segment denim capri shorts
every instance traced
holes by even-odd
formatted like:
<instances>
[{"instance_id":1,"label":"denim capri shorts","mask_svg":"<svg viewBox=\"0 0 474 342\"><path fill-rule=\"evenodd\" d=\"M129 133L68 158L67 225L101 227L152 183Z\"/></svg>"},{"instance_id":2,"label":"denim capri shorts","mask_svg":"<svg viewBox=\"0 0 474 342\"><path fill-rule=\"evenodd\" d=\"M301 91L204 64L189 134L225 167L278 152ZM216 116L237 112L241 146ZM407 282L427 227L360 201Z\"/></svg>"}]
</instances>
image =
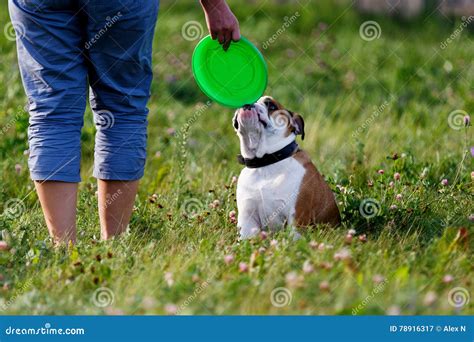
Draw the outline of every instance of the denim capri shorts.
<instances>
[{"instance_id":1,"label":"denim capri shorts","mask_svg":"<svg viewBox=\"0 0 474 342\"><path fill-rule=\"evenodd\" d=\"M152 44L160 0L9 0L10 17L17 36L18 61L23 82L29 103L30 123L28 133L30 154L29 166L32 179L38 181L80 182L81 136L87 93L97 129L95 141L94 168L93 174L97 179L112 180L136 180L143 177L146 153L148 103L152 78Z\"/></svg>"}]
</instances>

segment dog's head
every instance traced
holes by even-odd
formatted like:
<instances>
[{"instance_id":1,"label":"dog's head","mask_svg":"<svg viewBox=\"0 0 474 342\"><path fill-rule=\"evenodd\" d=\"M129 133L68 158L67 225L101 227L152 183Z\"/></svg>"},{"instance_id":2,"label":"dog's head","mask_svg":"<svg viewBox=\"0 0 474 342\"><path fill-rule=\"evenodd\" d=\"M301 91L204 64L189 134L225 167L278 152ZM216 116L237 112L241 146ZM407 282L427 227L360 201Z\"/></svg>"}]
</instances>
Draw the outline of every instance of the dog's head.
<instances>
[{"instance_id":1,"label":"dog's head","mask_svg":"<svg viewBox=\"0 0 474 342\"><path fill-rule=\"evenodd\" d=\"M281 149L296 139L296 135L301 134L303 140L305 135L304 128L304 122L301 116L285 108L270 96L262 96L256 103L243 106L243 107L236 110L233 120L233 125L240 139L241 153L243 157L249 159L257 157L259 158L266 154L273 153Z\"/></svg>"}]
</instances>

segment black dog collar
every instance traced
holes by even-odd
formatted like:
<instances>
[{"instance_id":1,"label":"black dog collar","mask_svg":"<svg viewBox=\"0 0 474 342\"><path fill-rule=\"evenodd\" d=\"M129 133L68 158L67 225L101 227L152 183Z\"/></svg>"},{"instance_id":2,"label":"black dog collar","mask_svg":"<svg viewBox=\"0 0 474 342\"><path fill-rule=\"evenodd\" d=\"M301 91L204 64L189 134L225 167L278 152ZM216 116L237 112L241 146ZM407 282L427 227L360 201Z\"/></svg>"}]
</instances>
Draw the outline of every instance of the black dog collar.
<instances>
[{"instance_id":1,"label":"black dog collar","mask_svg":"<svg viewBox=\"0 0 474 342\"><path fill-rule=\"evenodd\" d=\"M298 144L294 141L280 150L270 154L266 154L259 158L255 158L249 159L245 158L241 155L238 155L237 158L239 163L249 168L258 168L270 165L276 163L289 157L298 149Z\"/></svg>"}]
</instances>

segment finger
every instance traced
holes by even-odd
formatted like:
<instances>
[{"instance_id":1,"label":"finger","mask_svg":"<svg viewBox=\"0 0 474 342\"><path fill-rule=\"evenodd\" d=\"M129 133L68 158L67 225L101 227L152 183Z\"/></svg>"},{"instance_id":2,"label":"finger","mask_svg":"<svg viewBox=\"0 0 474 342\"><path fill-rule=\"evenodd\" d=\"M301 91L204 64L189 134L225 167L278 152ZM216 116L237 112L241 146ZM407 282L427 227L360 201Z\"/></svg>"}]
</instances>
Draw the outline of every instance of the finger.
<instances>
[{"instance_id":1,"label":"finger","mask_svg":"<svg viewBox=\"0 0 474 342\"><path fill-rule=\"evenodd\" d=\"M218 40L220 44L224 44L225 40L224 32L221 29L218 33Z\"/></svg>"},{"instance_id":2,"label":"finger","mask_svg":"<svg viewBox=\"0 0 474 342\"><path fill-rule=\"evenodd\" d=\"M227 30L225 32L225 41L223 45L224 51L227 51L232 41L232 32Z\"/></svg>"},{"instance_id":3,"label":"finger","mask_svg":"<svg viewBox=\"0 0 474 342\"><path fill-rule=\"evenodd\" d=\"M217 33L214 31L210 31L211 38L214 40L217 38Z\"/></svg>"},{"instance_id":4,"label":"finger","mask_svg":"<svg viewBox=\"0 0 474 342\"><path fill-rule=\"evenodd\" d=\"M232 39L233 41L237 41L241 39L240 30L238 24L237 26L232 32Z\"/></svg>"}]
</instances>

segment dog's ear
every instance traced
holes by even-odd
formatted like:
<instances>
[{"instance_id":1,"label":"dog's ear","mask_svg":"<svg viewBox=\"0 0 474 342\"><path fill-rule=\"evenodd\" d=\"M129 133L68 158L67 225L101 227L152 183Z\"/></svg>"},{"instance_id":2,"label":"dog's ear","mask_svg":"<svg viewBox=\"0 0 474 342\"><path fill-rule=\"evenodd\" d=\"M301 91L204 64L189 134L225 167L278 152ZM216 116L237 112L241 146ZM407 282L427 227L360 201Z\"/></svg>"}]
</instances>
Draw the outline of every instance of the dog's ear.
<instances>
[{"instance_id":1,"label":"dog's ear","mask_svg":"<svg viewBox=\"0 0 474 342\"><path fill-rule=\"evenodd\" d=\"M300 115L296 113L291 113L293 114L292 116L291 123L293 128L293 132L297 135L301 135L301 137L303 141L305 136L304 123L304 119Z\"/></svg>"}]
</instances>

